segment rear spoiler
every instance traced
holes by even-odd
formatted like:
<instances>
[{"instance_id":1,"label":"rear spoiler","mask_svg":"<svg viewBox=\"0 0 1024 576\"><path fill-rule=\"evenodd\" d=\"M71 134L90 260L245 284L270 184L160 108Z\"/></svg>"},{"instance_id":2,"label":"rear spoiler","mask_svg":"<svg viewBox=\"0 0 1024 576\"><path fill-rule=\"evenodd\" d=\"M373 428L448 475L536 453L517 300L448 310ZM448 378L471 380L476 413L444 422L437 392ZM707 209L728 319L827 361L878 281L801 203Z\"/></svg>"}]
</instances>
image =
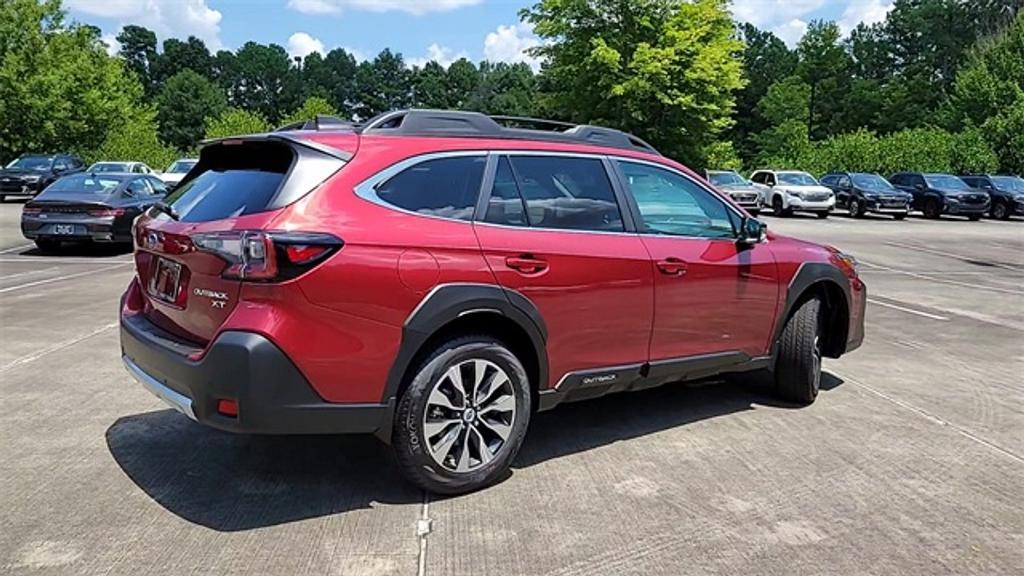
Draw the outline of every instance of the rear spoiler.
<instances>
[{"instance_id":1,"label":"rear spoiler","mask_svg":"<svg viewBox=\"0 0 1024 576\"><path fill-rule=\"evenodd\" d=\"M350 161L354 157L352 153L338 149L288 133L259 133L253 134L211 139L201 141L200 145L204 147L209 145L220 144L240 143L248 141L266 141L271 140L284 141L296 145L305 147L346 162Z\"/></svg>"}]
</instances>

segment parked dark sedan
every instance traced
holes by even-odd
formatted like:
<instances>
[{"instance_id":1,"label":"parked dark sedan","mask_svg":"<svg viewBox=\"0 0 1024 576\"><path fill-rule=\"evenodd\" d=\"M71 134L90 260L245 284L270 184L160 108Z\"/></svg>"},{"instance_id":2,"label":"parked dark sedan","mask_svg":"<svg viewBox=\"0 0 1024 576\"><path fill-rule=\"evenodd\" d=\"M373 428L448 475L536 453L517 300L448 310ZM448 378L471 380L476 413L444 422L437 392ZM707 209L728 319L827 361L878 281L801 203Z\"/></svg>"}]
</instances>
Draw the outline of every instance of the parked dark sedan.
<instances>
[{"instance_id":1,"label":"parked dark sedan","mask_svg":"<svg viewBox=\"0 0 1024 576\"><path fill-rule=\"evenodd\" d=\"M974 221L978 220L990 209L990 196L985 190L972 188L959 178L949 174L902 172L892 176L889 181L898 188L913 195L912 209L922 211L926 218L939 218L943 214L963 215Z\"/></svg>"},{"instance_id":2,"label":"parked dark sedan","mask_svg":"<svg viewBox=\"0 0 1024 576\"><path fill-rule=\"evenodd\" d=\"M55 182L24 207L21 220L22 233L44 251L56 251L64 241L80 242L130 243L132 221L145 209L162 199L166 192L166 185L156 176L122 173L80 173L63 177Z\"/></svg>"},{"instance_id":3,"label":"parked dark sedan","mask_svg":"<svg viewBox=\"0 0 1024 576\"><path fill-rule=\"evenodd\" d=\"M835 192L837 209L846 209L851 217L861 217L868 212L891 215L898 220L904 219L909 212L913 196L894 187L889 181L877 174L869 173L833 172L821 177L820 183Z\"/></svg>"},{"instance_id":4,"label":"parked dark sedan","mask_svg":"<svg viewBox=\"0 0 1024 576\"><path fill-rule=\"evenodd\" d=\"M83 171L84 165L83 161L74 155L64 154L45 155L37 154L29 154L21 156L10 163L6 167L0 168L0 202L4 201L8 195L22 195L35 196L61 176Z\"/></svg>"},{"instance_id":5,"label":"parked dark sedan","mask_svg":"<svg viewBox=\"0 0 1024 576\"><path fill-rule=\"evenodd\" d=\"M1024 215L1024 178L1017 176L993 175L972 175L960 177L964 182L973 187L986 190L991 197L991 207L989 215L995 219L1006 219L1013 215Z\"/></svg>"}]
</instances>

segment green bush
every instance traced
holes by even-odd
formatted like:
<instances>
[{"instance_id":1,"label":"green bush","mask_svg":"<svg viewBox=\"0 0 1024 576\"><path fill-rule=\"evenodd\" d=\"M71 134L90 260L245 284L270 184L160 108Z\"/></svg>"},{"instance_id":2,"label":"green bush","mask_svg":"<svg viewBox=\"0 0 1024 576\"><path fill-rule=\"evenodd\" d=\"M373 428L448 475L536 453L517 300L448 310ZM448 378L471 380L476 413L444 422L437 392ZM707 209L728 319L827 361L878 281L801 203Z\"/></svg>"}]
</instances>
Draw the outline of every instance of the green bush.
<instances>
[{"instance_id":1,"label":"green bush","mask_svg":"<svg viewBox=\"0 0 1024 576\"><path fill-rule=\"evenodd\" d=\"M1000 163L999 158L989 144L983 131L972 127L952 136L950 155L950 164L953 172L980 173L988 173L997 171Z\"/></svg>"},{"instance_id":2,"label":"green bush","mask_svg":"<svg viewBox=\"0 0 1024 576\"><path fill-rule=\"evenodd\" d=\"M210 139L222 138L241 135L260 133L269 131L271 127L268 121L257 113L231 107L216 117L207 118L205 138Z\"/></svg>"},{"instance_id":3,"label":"green bush","mask_svg":"<svg viewBox=\"0 0 1024 576\"><path fill-rule=\"evenodd\" d=\"M718 170L741 170L743 166L738 154L731 141L716 141L703 150L704 164L707 169Z\"/></svg>"},{"instance_id":4,"label":"green bush","mask_svg":"<svg viewBox=\"0 0 1024 576\"><path fill-rule=\"evenodd\" d=\"M338 116L339 113L328 100L320 97L310 97L297 109L290 113L281 123L286 124L302 121L310 120L319 115L328 116Z\"/></svg>"}]
</instances>

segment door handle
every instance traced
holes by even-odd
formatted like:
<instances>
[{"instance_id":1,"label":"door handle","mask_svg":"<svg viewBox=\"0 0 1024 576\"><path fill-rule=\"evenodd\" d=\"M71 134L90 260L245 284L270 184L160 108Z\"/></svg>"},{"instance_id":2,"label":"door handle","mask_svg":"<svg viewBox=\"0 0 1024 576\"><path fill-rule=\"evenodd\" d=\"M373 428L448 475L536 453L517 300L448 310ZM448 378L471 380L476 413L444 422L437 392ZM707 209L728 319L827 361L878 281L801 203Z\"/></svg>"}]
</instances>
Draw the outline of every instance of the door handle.
<instances>
[{"instance_id":1,"label":"door handle","mask_svg":"<svg viewBox=\"0 0 1024 576\"><path fill-rule=\"evenodd\" d=\"M546 270L548 266L547 262L533 257L532 255L526 254L516 257L507 257L505 261L507 267L514 269L524 274L534 274Z\"/></svg>"},{"instance_id":2,"label":"door handle","mask_svg":"<svg viewBox=\"0 0 1024 576\"><path fill-rule=\"evenodd\" d=\"M667 275L676 276L682 276L686 274L687 270L687 265L683 260L674 257L670 257L665 259L657 261L656 265L660 272Z\"/></svg>"}]
</instances>

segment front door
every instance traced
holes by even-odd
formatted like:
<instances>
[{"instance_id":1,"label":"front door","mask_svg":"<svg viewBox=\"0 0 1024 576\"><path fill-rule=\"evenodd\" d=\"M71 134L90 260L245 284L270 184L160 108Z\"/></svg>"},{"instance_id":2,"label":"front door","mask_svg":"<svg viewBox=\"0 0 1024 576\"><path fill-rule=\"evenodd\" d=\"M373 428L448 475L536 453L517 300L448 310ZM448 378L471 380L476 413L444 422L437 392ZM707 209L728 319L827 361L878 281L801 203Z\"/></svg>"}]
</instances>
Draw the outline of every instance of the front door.
<instances>
[{"instance_id":1,"label":"front door","mask_svg":"<svg viewBox=\"0 0 1024 576\"><path fill-rule=\"evenodd\" d=\"M650 346L651 362L738 351L752 358L767 354L780 294L776 263L768 244L740 245L735 241L742 216L714 193L683 174L647 163L619 160L616 164L625 187L635 201L639 216L638 229L653 261L656 307Z\"/></svg>"},{"instance_id":2,"label":"front door","mask_svg":"<svg viewBox=\"0 0 1024 576\"><path fill-rule=\"evenodd\" d=\"M538 308L547 326L550 381L541 388L553 386L568 372L646 363L653 312L653 275L647 251L638 235L628 232L604 161L598 157L537 155L523 154L500 155L484 217L474 227L488 264L501 286L520 292Z\"/></svg>"}]
</instances>

